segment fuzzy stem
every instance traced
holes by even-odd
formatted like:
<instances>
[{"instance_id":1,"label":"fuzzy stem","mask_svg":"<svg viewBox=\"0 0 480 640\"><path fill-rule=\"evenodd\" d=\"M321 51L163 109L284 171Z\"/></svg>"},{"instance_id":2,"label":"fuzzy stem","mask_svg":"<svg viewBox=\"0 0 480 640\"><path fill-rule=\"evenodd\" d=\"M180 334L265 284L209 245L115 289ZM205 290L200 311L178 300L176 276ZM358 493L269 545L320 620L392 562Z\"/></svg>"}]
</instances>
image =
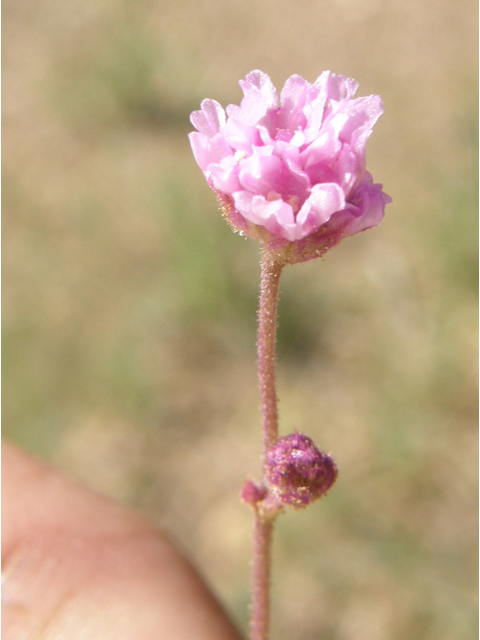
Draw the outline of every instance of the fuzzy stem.
<instances>
[{"instance_id":1,"label":"fuzzy stem","mask_svg":"<svg viewBox=\"0 0 480 640\"><path fill-rule=\"evenodd\" d=\"M253 556L252 589L251 640L268 640L269 634L270 612L270 578L271 544L273 525L273 521L268 520L266 521L261 518L257 510L255 510L255 522Z\"/></svg>"},{"instance_id":2,"label":"fuzzy stem","mask_svg":"<svg viewBox=\"0 0 480 640\"><path fill-rule=\"evenodd\" d=\"M283 264L274 260L265 250L262 259L257 347L258 357L258 372L260 388L263 437L263 451L264 467L262 484L265 485L265 465L266 453L278 438L278 423L277 400L275 385L275 356L277 313L279 282ZM270 564L273 520L255 508L255 521L252 578L251 640L268 640L269 634L270 610Z\"/></svg>"},{"instance_id":3,"label":"fuzzy stem","mask_svg":"<svg viewBox=\"0 0 480 640\"><path fill-rule=\"evenodd\" d=\"M258 364L258 373L260 386L263 433L263 456L278 438L278 424L277 401L275 382L275 356L277 312L279 281L283 264L272 259L268 252L264 251L262 258L262 262L259 309L258 314L258 337L257 342Z\"/></svg>"}]
</instances>

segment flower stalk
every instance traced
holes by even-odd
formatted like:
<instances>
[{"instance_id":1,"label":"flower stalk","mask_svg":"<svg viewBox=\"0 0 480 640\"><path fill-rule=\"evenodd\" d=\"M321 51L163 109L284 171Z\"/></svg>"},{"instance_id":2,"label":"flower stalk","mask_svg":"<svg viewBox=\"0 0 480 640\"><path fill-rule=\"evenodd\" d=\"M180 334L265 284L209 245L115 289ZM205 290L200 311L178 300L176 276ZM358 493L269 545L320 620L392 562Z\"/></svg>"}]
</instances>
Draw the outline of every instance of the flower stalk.
<instances>
[{"instance_id":1,"label":"flower stalk","mask_svg":"<svg viewBox=\"0 0 480 640\"><path fill-rule=\"evenodd\" d=\"M278 255L270 253L264 245L262 255L257 347L258 357L258 372L261 400L263 444L263 459L262 480L259 487L249 480L245 483L242 493L242 499L254 509L255 519L253 545L251 627L251 640L269 640L270 610L271 547L274 522L277 516L285 506L303 508L326 493L333 484L337 475L337 468L332 458L318 450L308 436L297 433L279 438L278 429L278 416L275 374L277 315L280 276L285 263Z\"/></svg>"},{"instance_id":2,"label":"flower stalk","mask_svg":"<svg viewBox=\"0 0 480 640\"><path fill-rule=\"evenodd\" d=\"M266 483L266 467L267 453L278 439L278 416L275 373L277 312L280 276L284 264L273 258L265 248L262 253L260 295L258 318L257 352L258 356L258 372L261 402L263 445L263 463L262 488ZM260 501L254 505L255 518L253 547L252 582L251 640L267 640L269 636L270 606L271 544L274 517L260 509Z\"/></svg>"},{"instance_id":3,"label":"flower stalk","mask_svg":"<svg viewBox=\"0 0 480 640\"><path fill-rule=\"evenodd\" d=\"M258 334L257 343L258 365L258 373L260 389L263 436L263 453L265 458L266 453L278 437L278 415L275 376L276 355L275 351L279 284L280 277L284 264L271 257L268 251L263 250L262 255L260 297L258 316Z\"/></svg>"}]
</instances>

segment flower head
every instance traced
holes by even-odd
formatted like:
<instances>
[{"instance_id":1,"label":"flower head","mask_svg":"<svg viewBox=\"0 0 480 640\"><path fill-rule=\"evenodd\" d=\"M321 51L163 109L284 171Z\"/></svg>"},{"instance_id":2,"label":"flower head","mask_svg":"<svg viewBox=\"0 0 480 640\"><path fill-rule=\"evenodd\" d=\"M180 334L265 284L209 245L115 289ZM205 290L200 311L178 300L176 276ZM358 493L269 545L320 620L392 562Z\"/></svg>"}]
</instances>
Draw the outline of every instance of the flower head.
<instances>
[{"instance_id":1,"label":"flower head","mask_svg":"<svg viewBox=\"0 0 480 640\"><path fill-rule=\"evenodd\" d=\"M226 217L234 228L260 240L273 252L280 254L285 262L297 262L321 255L343 238L377 225L383 217L385 204L391 201L365 169L365 147L373 126L383 111L381 99L375 95L354 99L357 84L354 80L325 71L312 85L296 74L286 81L279 98L269 76L258 70L250 72L240 83L245 95L240 105L229 105L225 111L219 103L211 99L203 100L201 110L191 113L191 120L197 131L189 135L195 158L212 189L217 193Z\"/></svg>"},{"instance_id":2,"label":"flower head","mask_svg":"<svg viewBox=\"0 0 480 640\"><path fill-rule=\"evenodd\" d=\"M297 432L287 436L281 437L266 454L266 478L269 490L279 504L297 507L305 507L313 501L323 496L331 487L337 478L337 468L332 458L318 449L310 438Z\"/></svg>"}]
</instances>

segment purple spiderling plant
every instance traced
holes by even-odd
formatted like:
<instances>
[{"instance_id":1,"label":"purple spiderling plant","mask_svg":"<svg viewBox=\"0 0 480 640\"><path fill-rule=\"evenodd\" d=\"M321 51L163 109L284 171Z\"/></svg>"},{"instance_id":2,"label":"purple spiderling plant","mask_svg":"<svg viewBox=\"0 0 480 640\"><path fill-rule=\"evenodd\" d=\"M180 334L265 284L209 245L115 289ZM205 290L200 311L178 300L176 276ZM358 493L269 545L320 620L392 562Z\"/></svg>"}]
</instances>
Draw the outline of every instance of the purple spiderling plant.
<instances>
[{"instance_id":1,"label":"purple spiderling plant","mask_svg":"<svg viewBox=\"0 0 480 640\"><path fill-rule=\"evenodd\" d=\"M246 480L241 493L242 500L253 508L255 517L252 587L251 640L267 640L269 635L270 609L270 552L273 522L284 507L302 508L324 495L336 481L337 469L332 457L320 451L306 435L295 433L279 438L275 370L275 350L279 278L284 266L320 257L346 237L376 226L383 218L385 205L392 201L366 170L366 143L376 121L384 110L380 96L354 97L358 84L352 79L325 70L312 85L297 74L287 79L279 98L269 76L255 69L240 82L244 95L240 106L230 105L224 110L216 100L205 99L200 110L191 113L191 121L197 131L189 134L194 157L218 199L223 213L234 230L261 241L262 259L257 345L263 436L263 477L258 485L251 480Z\"/></svg>"}]
</instances>

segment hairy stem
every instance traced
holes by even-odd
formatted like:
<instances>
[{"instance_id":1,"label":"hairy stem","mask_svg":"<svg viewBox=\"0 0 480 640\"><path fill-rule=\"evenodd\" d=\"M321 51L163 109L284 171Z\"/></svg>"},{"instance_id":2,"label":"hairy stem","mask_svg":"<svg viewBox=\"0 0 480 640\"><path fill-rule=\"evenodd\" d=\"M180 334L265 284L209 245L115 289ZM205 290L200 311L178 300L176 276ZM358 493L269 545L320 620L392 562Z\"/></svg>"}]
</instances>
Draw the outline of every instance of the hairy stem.
<instances>
[{"instance_id":1,"label":"hairy stem","mask_svg":"<svg viewBox=\"0 0 480 640\"><path fill-rule=\"evenodd\" d=\"M266 453L278 437L278 423L277 400L275 384L275 356L277 313L279 282L283 264L274 260L265 250L262 259L257 348L258 356L258 371L260 388L263 438L263 456L265 465ZM253 557L252 590L251 640L268 640L269 634L270 610L270 563L273 520L255 508L255 523ZM262 484L265 484L265 469L264 467Z\"/></svg>"},{"instance_id":2,"label":"hairy stem","mask_svg":"<svg viewBox=\"0 0 480 640\"><path fill-rule=\"evenodd\" d=\"M252 606L251 629L251 640L267 640L269 636L270 614L270 588L271 544L273 525L273 521L262 519L256 509L255 514L255 522L253 556L252 587Z\"/></svg>"},{"instance_id":3,"label":"hairy stem","mask_svg":"<svg viewBox=\"0 0 480 640\"><path fill-rule=\"evenodd\" d=\"M265 250L262 257L262 264L260 294L260 301L258 315L258 337L257 342L258 364L258 373L260 386L263 435L263 451L264 455L278 437L278 423L277 400L275 382L275 354L278 298L279 282L283 264L273 260Z\"/></svg>"}]
</instances>

